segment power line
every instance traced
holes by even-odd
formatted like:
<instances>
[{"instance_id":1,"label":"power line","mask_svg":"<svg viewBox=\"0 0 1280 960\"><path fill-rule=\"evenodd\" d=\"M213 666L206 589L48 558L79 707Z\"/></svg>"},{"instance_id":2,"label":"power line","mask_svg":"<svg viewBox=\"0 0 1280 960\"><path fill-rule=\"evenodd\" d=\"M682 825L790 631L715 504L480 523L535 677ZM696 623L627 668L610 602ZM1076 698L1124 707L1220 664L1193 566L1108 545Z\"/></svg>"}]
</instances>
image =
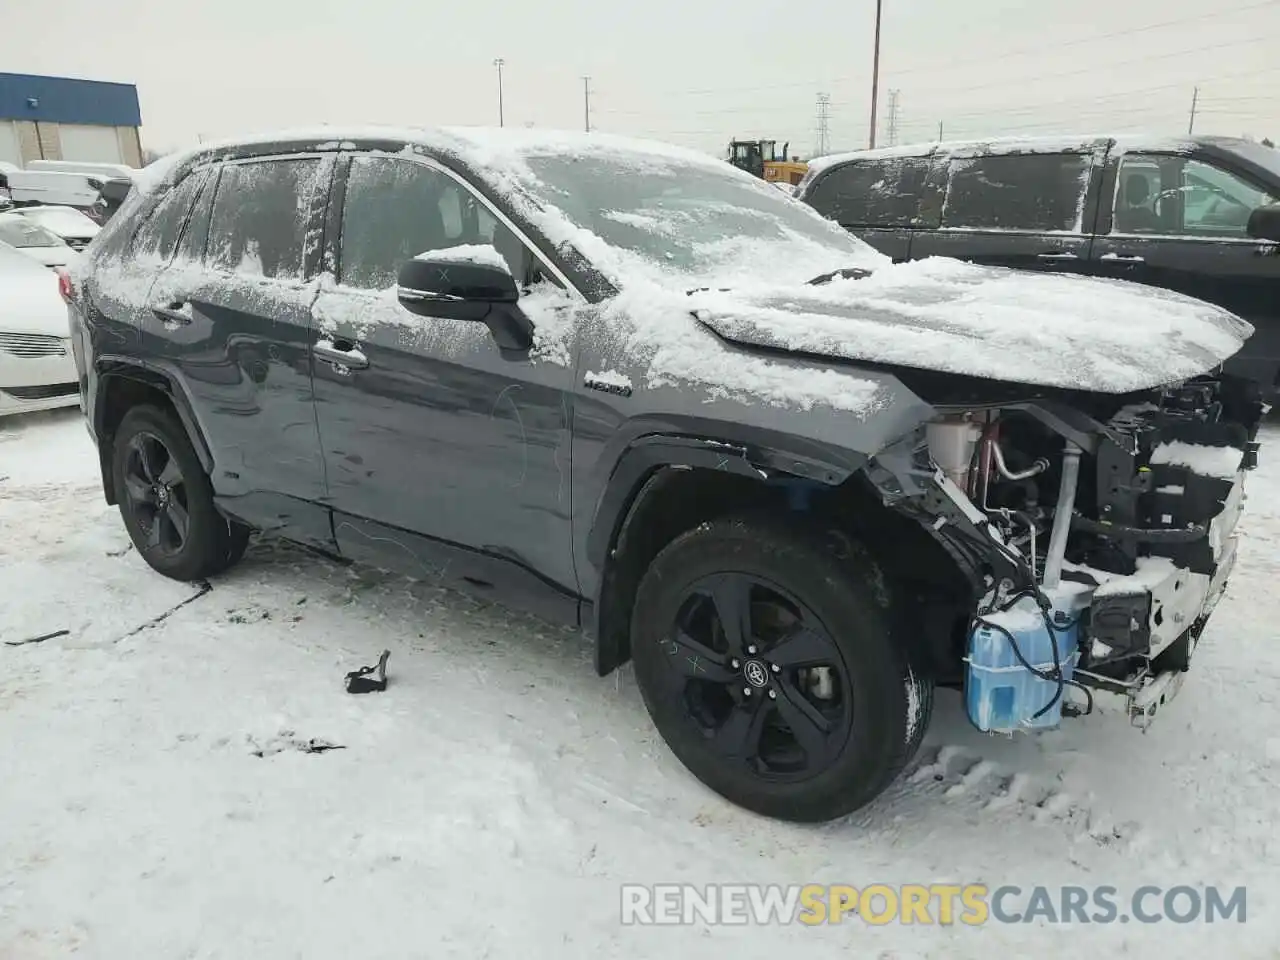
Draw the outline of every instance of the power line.
<instances>
[{"instance_id":1,"label":"power line","mask_svg":"<svg viewBox=\"0 0 1280 960\"><path fill-rule=\"evenodd\" d=\"M1273 42L1269 36L1259 36L1216 44L1153 54L1131 59L1108 62L1104 64L1087 66L1070 70L1019 78L1018 83L1024 84L1089 74L1096 74L1100 68L1108 70L1166 59L1198 55L1208 51ZM969 92L986 89L1007 87L1011 81L1007 78L1001 80L966 86L947 86L948 92Z\"/></svg>"},{"instance_id":2,"label":"power line","mask_svg":"<svg viewBox=\"0 0 1280 960\"><path fill-rule=\"evenodd\" d=\"M984 110L961 113L953 113L944 109L930 108L929 112L944 114L952 137L957 138L954 129L958 121L991 119L991 124L1010 134L1048 129L1062 129L1065 123L1056 120L1027 124L1010 124L997 117L1029 113L1040 114L1058 107L1070 107L1082 104L1100 104L1119 99L1132 99L1134 95L1158 93L1171 90L1185 91L1186 82L1182 81L1129 88L1117 93L1094 96L1086 95L1064 98L1021 107L994 105ZM1255 79L1273 74L1280 70L1278 66L1233 71L1200 79L1201 88L1218 82L1243 78ZM639 135L658 136L705 136L711 131L705 126L694 130L675 130L667 128L649 128L634 132ZM1122 116L1132 112L1151 117L1151 109L1148 103L1093 112L1093 116L1106 117ZM796 113L794 106L785 106L751 108L758 114ZM684 117L746 112L738 108L725 111L697 111ZM1132 123L1109 121L1103 125L1116 129L1133 127ZM1170 107L1167 114L1186 116L1185 108ZM1073 122L1091 114L1074 111ZM653 111L634 111L638 115L652 116ZM829 106L841 106L846 101L829 101ZM960 127L972 127L978 124L959 122Z\"/></svg>"},{"instance_id":3,"label":"power line","mask_svg":"<svg viewBox=\"0 0 1280 960\"><path fill-rule=\"evenodd\" d=\"M1280 0L1261 0L1261 1L1225 11L1216 10L1209 12L1128 29L1107 32L1065 41L1000 52L997 56L1002 59L1042 53L1048 50L1056 51L1062 48L1094 43L1105 39L1127 38L1151 31L1210 19L1220 20L1225 16L1248 12L1258 9L1280 7ZM948 69L961 66L989 64L992 56L968 60L944 62L923 67L909 68L895 72L895 76L901 76L938 69Z\"/></svg>"},{"instance_id":4,"label":"power line","mask_svg":"<svg viewBox=\"0 0 1280 960\"><path fill-rule=\"evenodd\" d=\"M1254 37L1219 44L1159 53L1103 64L1101 69L1113 69L1165 59L1194 55L1209 51L1269 42L1270 37ZM765 114L795 111L792 104L764 105L755 104L747 106L721 107L680 112L683 116L695 117L737 114ZM1056 104L1090 102L1131 97L1134 93L1184 87L1186 83L1171 83L1139 89L1130 89L1109 95L1073 97L1053 102ZM1018 79L1021 84L1096 73L1100 68L1098 64L1070 70ZM965 86L946 85L946 92L950 94L970 92L1009 86L1009 79ZM1256 76L1274 71L1277 67L1268 67L1261 70L1251 70L1210 79L1229 79L1241 76ZM598 112L613 115L648 115L654 111L603 110ZM830 102L835 107L856 107L860 101L842 100ZM1039 110L1048 105L1043 103L1015 109L1027 112Z\"/></svg>"},{"instance_id":5,"label":"power line","mask_svg":"<svg viewBox=\"0 0 1280 960\"><path fill-rule=\"evenodd\" d=\"M1093 34L1069 40L1051 42L1009 51L994 52L988 56L963 60L945 61L894 71L894 77L925 72L943 72L961 66L990 63L993 58L1028 55L1115 38L1136 36L1151 31L1211 19L1219 21L1226 17L1265 8L1280 8L1280 0L1262 0L1239 7L1209 12L1101 34ZM756 92L817 86L825 81L811 79L807 80L753 87L722 87L659 91L661 95L693 96ZM849 75L829 78L826 82L835 83L858 79ZM1179 51L1176 55L1184 55L1190 51ZM1270 38L1257 38L1261 41Z\"/></svg>"}]
</instances>

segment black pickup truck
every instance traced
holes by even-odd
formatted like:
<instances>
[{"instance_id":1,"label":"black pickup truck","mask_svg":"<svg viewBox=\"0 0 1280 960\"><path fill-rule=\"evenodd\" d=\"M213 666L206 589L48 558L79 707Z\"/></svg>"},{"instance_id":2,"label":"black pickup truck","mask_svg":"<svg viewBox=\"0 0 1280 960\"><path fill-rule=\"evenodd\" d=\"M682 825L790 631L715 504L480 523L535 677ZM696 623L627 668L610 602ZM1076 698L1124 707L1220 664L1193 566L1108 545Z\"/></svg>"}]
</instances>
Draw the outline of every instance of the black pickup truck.
<instances>
[{"instance_id":1,"label":"black pickup truck","mask_svg":"<svg viewBox=\"0 0 1280 960\"><path fill-rule=\"evenodd\" d=\"M1134 136L997 140L924 144L852 153L815 160L796 196L896 260L948 256L978 263L1115 278L1167 288L1220 305L1252 323L1256 331L1227 369L1260 382L1271 399L1280 385L1280 164L1280 150L1242 139L1207 137L1168 139Z\"/></svg>"}]
</instances>

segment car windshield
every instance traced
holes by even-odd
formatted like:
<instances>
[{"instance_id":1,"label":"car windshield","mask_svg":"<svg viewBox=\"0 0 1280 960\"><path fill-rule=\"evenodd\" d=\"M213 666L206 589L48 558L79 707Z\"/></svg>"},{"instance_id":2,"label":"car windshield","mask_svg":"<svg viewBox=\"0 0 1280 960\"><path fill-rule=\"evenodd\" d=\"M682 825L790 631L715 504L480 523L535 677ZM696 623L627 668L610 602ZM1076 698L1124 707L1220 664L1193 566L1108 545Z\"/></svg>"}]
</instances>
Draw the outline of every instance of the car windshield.
<instances>
[{"instance_id":1,"label":"car windshield","mask_svg":"<svg viewBox=\"0 0 1280 960\"><path fill-rule=\"evenodd\" d=\"M525 160L534 178L525 185L540 203L557 208L580 230L592 235L569 240L601 269L624 281L637 270L653 275L677 273L686 281L736 284L748 280L801 282L826 271L849 267L877 268L885 261L872 248L764 181L748 178L726 164L723 172L708 164L674 158L624 155L579 156L558 154L531 156ZM586 249L596 237L622 255L602 264L599 249Z\"/></svg>"},{"instance_id":2,"label":"car windshield","mask_svg":"<svg viewBox=\"0 0 1280 960\"><path fill-rule=\"evenodd\" d=\"M64 245L61 238L26 218L14 215L0 216L0 240L15 247L55 247Z\"/></svg>"}]
</instances>

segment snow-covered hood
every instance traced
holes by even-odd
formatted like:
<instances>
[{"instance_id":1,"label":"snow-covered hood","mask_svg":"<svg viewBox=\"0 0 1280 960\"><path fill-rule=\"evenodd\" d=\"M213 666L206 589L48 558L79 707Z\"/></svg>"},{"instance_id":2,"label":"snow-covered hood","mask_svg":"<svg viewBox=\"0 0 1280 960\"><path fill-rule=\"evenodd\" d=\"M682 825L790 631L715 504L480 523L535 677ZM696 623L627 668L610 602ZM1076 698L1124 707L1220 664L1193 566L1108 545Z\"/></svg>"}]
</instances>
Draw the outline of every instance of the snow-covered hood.
<instances>
[{"instance_id":1,"label":"snow-covered hood","mask_svg":"<svg viewBox=\"0 0 1280 960\"><path fill-rule=\"evenodd\" d=\"M70 333L67 309L59 293L59 279L57 273L9 247L0 253L0 332L53 335L60 337L69 337Z\"/></svg>"},{"instance_id":2,"label":"snow-covered hood","mask_svg":"<svg viewBox=\"0 0 1280 960\"><path fill-rule=\"evenodd\" d=\"M882 267L862 279L838 279L819 286L758 286L694 292L689 302L699 319L723 338L742 343L1040 386L1118 393L1146 389L1204 373L1237 352L1254 330L1251 325L1218 307L1165 290L1132 283L977 266L943 257Z\"/></svg>"}]
</instances>

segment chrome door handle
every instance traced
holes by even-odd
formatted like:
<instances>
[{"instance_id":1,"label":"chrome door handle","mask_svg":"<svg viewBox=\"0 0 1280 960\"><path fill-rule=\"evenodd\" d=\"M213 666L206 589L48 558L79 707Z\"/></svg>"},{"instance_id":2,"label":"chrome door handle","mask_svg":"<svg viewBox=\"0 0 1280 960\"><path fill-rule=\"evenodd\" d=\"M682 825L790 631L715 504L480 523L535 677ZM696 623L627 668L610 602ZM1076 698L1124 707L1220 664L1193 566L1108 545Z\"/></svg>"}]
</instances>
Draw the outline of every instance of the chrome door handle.
<instances>
[{"instance_id":1,"label":"chrome door handle","mask_svg":"<svg viewBox=\"0 0 1280 960\"><path fill-rule=\"evenodd\" d=\"M1060 261L1079 260L1079 255L1069 252L1049 252L1037 254L1037 259L1049 261Z\"/></svg>"},{"instance_id":2,"label":"chrome door handle","mask_svg":"<svg viewBox=\"0 0 1280 960\"><path fill-rule=\"evenodd\" d=\"M343 341L339 343L329 339L323 339L316 342L313 348L313 353L317 358L347 370L364 369L369 368L369 362L366 356L353 344L348 349L345 345L351 341Z\"/></svg>"},{"instance_id":3,"label":"chrome door handle","mask_svg":"<svg viewBox=\"0 0 1280 960\"><path fill-rule=\"evenodd\" d=\"M1103 261L1126 263L1141 263L1145 262L1144 257L1137 255L1123 255L1109 252L1099 257Z\"/></svg>"}]
</instances>

